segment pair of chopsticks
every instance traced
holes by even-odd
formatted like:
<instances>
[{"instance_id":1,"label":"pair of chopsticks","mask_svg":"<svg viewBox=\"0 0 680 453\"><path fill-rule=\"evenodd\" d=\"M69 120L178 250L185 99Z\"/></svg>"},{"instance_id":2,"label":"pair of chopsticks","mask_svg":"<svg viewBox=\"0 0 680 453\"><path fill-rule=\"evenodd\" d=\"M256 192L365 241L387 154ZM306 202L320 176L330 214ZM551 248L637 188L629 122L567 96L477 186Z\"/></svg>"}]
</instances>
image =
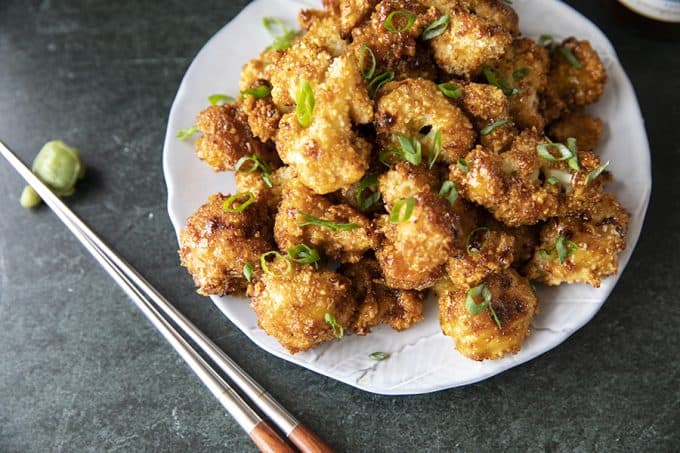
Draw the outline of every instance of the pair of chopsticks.
<instances>
[{"instance_id":1,"label":"pair of chopsticks","mask_svg":"<svg viewBox=\"0 0 680 453\"><path fill-rule=\"evenodd\" d=\"M263 388L174 307L134 269L118 256L88 227L0 141L0 153L37 193L81 243L134 302L147 318L185 361L203 383L246 432L262 452L294 452L287 442L244 400L213 366L209 364L189 342L193 342L231 382L259 408L301 452L333 452L326 444L285 409Z\"/></svg>"}]
</instances>

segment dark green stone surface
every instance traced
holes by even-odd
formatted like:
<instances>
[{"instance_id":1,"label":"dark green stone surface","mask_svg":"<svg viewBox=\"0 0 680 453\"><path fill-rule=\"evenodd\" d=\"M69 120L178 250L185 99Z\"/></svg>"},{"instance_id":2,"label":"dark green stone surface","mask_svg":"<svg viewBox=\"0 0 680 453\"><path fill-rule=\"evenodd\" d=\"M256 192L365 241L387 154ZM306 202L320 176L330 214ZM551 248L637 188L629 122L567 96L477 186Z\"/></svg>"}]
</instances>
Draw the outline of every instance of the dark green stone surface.
<instances>
[{"instance_id":1,"label":"dark green stone surface","mask_svg":"<svg viewBox=\"0 0 680 453\"><path fill-rule=\"evenodd\" d=\"M595 319L561 346L531 362L476 385L417 397L383 397L365 393L275 358L257 348L219 313L210 301L195 295L190 278L178 264L175 237L165 211L166 195L161 166L161 150L169 108L184 71L205 41L245 5L247 1L29 0L0 0L0 137L27 162L48 139L61 138L81 149L90 172L68 204L97 232L294 413L340 451L617 451L677 451L680 434L678 335L680 324L680 217L678 173L680 166L680 48L677 28L638 20L613 1L569 1L609 35L638 93L652 148L655 187L642 238L616 289ZM17 202L23 183L3 160L0 164L0 451L254 451L253 445L131 303L47 209L25 211Z\"/></svg>"}]
</instances>

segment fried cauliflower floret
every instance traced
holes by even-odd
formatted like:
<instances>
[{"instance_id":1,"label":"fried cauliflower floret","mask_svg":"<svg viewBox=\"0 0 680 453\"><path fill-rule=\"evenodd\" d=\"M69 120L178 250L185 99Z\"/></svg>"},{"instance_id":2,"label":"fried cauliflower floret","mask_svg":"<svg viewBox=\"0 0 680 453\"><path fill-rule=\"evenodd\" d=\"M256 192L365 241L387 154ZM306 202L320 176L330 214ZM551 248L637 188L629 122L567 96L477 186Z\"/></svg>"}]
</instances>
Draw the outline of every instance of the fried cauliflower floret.
<instances>
[{"instance_id":1,"label":"fried cauliflower floret","mask_svg":"<svg viewBox=\"0 0 680 453\"><path fill-rule=\"evenodd\" d=\"M414 167L408 164L399 164L396 168L387 172L379 178L379 189L386 204L386 210L391 211L400 200L412 199L412 213L406 220L404 213L408 206L405 200L400 212L399 223L392 223L389 215L378 216L375 222L379 244L376 250L376 256L388 285L393 288L421 290L432 286L443 273L448 256L454 246L460 229L457 218L449 209L446 201L442 198L427 184L420 185L426 180L420 175L423 171L420 167Z\"/></svg>"},{"instance_id":2,"label":"fried cauliflower floret","mask_svg":"<svg viewBox=\"0 0 680 453\"><path fill-rule=\"evenodd\" d=\"M237 192L251 192L259 202L259 199L266 204L272 217L276 212L279 204L282 198L283 189L296 184L300 184L293 168L289 166L284 166L270 173L269 178L272 184L272 188L267 184L263 178L262 173L258 171L254 172L240 171L235 173L235 179Z\"/></svg>"},{"instance_id":3,"label":"fried cauliflower floret","mask_svg":"<svg viewBox=\"0 0 680 453\"><path fill-rule=\"evenodd\" d=\"M322 196L316 194L301 185L295 185L284 190L275 220L274 235L279 248L284 251L301 243L318 248L320 252L338 262L345 263L358 262L362 257L373 245L373 239L369 237L370 223L367 219L354 209L346 205L334 205ZM337 229L315 224L300 226L310 221L309 216L321 220L341 224L354 224L354 227L346 229Z\"/></svg>"},{"instance_id":4,"label":"fried cauliflower floret","mask_svg":"<svg viewBox=\"0 0 680 453\"><path fill-rule=\"evenodd\" d=\"M450 102L432 81L424 79L408 79L397 82L392 82L385 87L376 103L376 128L380 136L384 149L394 145L395 141L394 134L401 134L410 138L416 138L421 142L423 155L428 156L433 148L435 136L438 130L441 135L441 153L439 159L446 163L452 163L464 155L473 147L476 137L472 124L461 110ZM424 136L420 132L425 128L430 128Z\"/></svg>"},{"instance_id":5,"label":"fried cauliflower floret","mask_svg":"<svg viewBox=\"0 0 680 453\"><path fill-rule=\"evenodd\" d=\"M572 37L567 39L551 53L551 68L548 82L558 98L571 108L586 106L598 100L603 92L607 77L606 71L597 53L591 46L588 41L580 41ZM570 62L565 53L575 56L576 62Z\"/></svg>"},{"instance_id":6,"label":"fried cauliflower floret","mask_svg":"<svg viewBox=\"0 0 680 453\"><path fill-rule=\"evenodd\" d=\"M270 96L258 99L252 96L245 96L241 101L240 105L241 109L247 118L248 124L254 136L265 142L274 138L277 132L279 122L281 118L282 114L274 104ZM263 81L258 81L255 86L260 86Z\"/></svg>"},{"instance_id":7,"label":"fried cauliflower floret","mask_svg":"<svg viewBox=\"0 0 680 453\"><path fill-rule=\"evenodd\" d=\"M532 259L526 267L526 275L531 279L550 285L558 285L562 283L586 283L598 288L602 279L618 272L618 256L625 248L625 239L630 215L617 201L614 195L608 193L603 195L600 202L592 206L590 210L582 214L552 219L543 226L540 235L541 242L536 249Z\"/></svg>"},{"instance_id":8,"label":"fried cauliflower floret","mask_svg":"<svg viewBox=\"0 0 680 453\"><path fill-rule=\"evenodd\" d=\"M233 104L226 104L219 106L211 106L199 113L196 124L197 129L203 134L195 140L196 155L216 171L232 170L237 161L242 157L255 154L265 161L271 163L279 161L276 155L264 144L254 136L248 124L245 116L238 106Z\"/></svg>"},{"instance_id":9,"label":"fried cauliflower floret","mask_svg":"<svg viewBox=\"0 0 680 453\"><path fill-rule=\"evenodd\" d=\"M526 38L520 38L514 40L512 45L497 67L499 73L506 80L510 87L517 89L517 93L508 97L511 116L522 129L534 127L538 130L542 130L546 126L540 110L541 102L541 97L546 88L547 82L547 75L550 68L550 61L548 53L545 48L540 46L530 39Z\"/></svg>"},{"instance_id":10,"label":"fried cauliflower floret","mask_svg":"<svg viewBox=\"0 0 680 453\"><path fill-rule=\"evenodd\" d=\"M460 0L460 4L464 6L469 10L477 15L501 26L514 36L519 34L519 17L512 7L502 1L496 0Z\"/></svg>"},{"instance_id":11,"label":"fried cauliflower floret","mask_svg":"<svg viewBox=\"0 0 680 453\"><path fill-rule=\"evenodd\" d=\"M340 325L344 329L348 329L356 309L356 303L352 293L350 281L338 273L327 270L315 270L312 265L302 266L292 264L290 272L285 272L285 268L277 267L273 274L264 273L259 281L255 282L249 290L251 297L251 304L257 316L259 326L269 335L277 339L281 345L294 354L308 349L341 336ZM325 320L328 314L337 324L335 328Z\"/></svg>"},{"instance_id":12,"label":"fried cauliflower floret","mask_svg":"<svg viewBox=\"0 0 680 453\"><path fill-rule=\"evenodd\" d=\"M580 149L590 151L594 151L598 145L604 125L600 119L581 112L572 112L560 118L548 128L548 136L555 141L565 143L568 137L575 137Z\"/></svg>"},{"instance_id":13,"label":"fried cauliflower floret","mask_svg":"<svg viewBox=\"0 0 680 453\"><path fill-rule=\"evenodd\" d=\"M342 36L347 37L354 28L368 18L378 2L378 0L323 0L324 8L337 17L340 25L340 31Z\"/></svg>"},{"instance_id":14,"label":"fried cauliflower floret","mask_svg":"<svg viewBox=\"0 0 680 453\"><path fill-rule=\"evenodd\" d=\"M517 135L517 131L511 118L508 100L502 90L492 85L468 82L456 82L452 82L461 88L461 95L459 103L464 112L473 118L479 132L499 121L508 120L508 122L496 127L484 135L480 135L480 144L491 151L500 152L506 149L512 142Z\"/></svg>"},{"instance_id":15,"label":"fried cauliflower floret","mask_svg":"<svg viewBox=\"0 0 680 453\"><path fill-rule=\"evenodd\" d=\"M239 83L239 90L242 91L260 84L259 82L263 80L269 82L274 64L284 55L284 51L268 48L263 51L257 58L252 59L243 66L240 76Z\"/></svg>"},{"instance_id":16,"label":"fried cauliflower floret","mask_svg":"<svg viewBox=\"0 0 680 453\"><path fill-rule=\"evenodd\" d=\"M450 24L445 32L429 41L433 50L435 60L441 69L451 74L468 78L480 72L483 67L492 65L505 54L512 42L512 36L504 27L490 20L461 7L457 7L450 10Z\"/></svg>"},{"instance_id":17,"label":"fried cauliflower floret","mask_svg":"<svg viewBox=\"0 0 680 453\"><path fill-rule=\"evenodd\" d=\"M388 287L377 262L373 259L365 259L358 263L341 267L341 273L351 280L353 292L358 304L356 315L352 323L352 329L355 334L364 335L370 333L371 328L382 323L387 324L396 330L401 331L413 326L424 319L423 313L424 301L423 293L411 290L399 290Z\"/></svg>"},{"instance_id":18,"label":"fried cauliflower floret","mask_svg":"<svg viewBox=\"0 0 680 453\"><path fill-rule=\"evenodd\" d=\"M501 272L489 275L483 282L490 293L490 308L475 315L471 314L466 307L466 303L469 287L456 285L447 280L442 280L435 288L439 301L439 316L443 332L454 340L456 349L466 357L477 361L497 359L509 354L514 354L519 351L524 340L529 336L531 321L539 309L537 298L529 281L512 269L507 269ZM482 297L478 297L473 300L477 304L483 303ZM499 327L492 314L492 309L498 319Z\"/></svg>"},{"instance_id":19,"label":"fried cauliflower floret","mask_svg":"<svg viewBox=\"0 0 680 453\"><path fill-rule=\"evenodd\" d=\"M266 207L263 203L255 202L239 213L226 212L222 206L229 197L221 194L215 194L191 216L187 219L187 223L180 233L180 253L181 263L193 277L198 288L197 293L204 295L220 295L243 291L247 283L243 276L243 266L249 262L254 263L259 260L260 254L270 250L272 246L271 225Z\"/></svg>"},{"instance_id":20,"label":"fried cauliflower floret","mask_svg":"<svg viewBox=\"0 0 680 453\"><path fill-rule=\"evenodd\" d=\"M480 282L488 275L510 267L514 259L514 248L515 238L511 235L499 230L491 229L487 227L478 227L470 231L464 231L467 241L464 248L455 249L451 257L448 261L447 270L449 279L456 285L463 286L474 286Z\"/></svg>"},{"instance_id":21,"label":"fried cauliflower floret","mask_svg":"<svg viewBox=\"0 0 680 453\"><path fill-rule=\"evenodd\" d=\"M295 113L285 114L281 121L276 143L279 155L285 163L295 168L301 182L317 193L322 194L333 192L360 180L368 168L371 146L367 141L357 135L353 129L353 122L360 124L370 122L373 116L373 105L367 94L355 54L349 53L336 59L329 69L326 82L320 86L311 85L314 94L315 102L311 123L306 127L301 126Z\"/></svg>"}]
</instances>

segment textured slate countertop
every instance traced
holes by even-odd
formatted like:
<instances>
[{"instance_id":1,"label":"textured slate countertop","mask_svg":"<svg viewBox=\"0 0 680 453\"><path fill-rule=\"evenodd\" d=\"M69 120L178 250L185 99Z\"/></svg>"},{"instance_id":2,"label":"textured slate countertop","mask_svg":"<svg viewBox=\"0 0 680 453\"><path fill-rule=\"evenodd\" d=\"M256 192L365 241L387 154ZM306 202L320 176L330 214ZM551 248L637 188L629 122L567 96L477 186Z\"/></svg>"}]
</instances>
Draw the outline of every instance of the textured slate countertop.
<instances>
[{"instance_id":1,"label":"textured slate countertop","mask_svg":"<svg viewBox=\"0 0 680 453\"><path fill-rule=\"evenodd\" d=\"M278 399L340 451L639 450L658 451L676 449L680 440L679 342L680 312L680 189L677 172L680 167L680 62L679 27L638 20L612 0L569 2L600 26L613 42L639 96L653 155L654 193L640 242L616 289L596 318L562 345L531 362L476 385L417 397L385 397L368 394L285 362L258 349L217 311L210 301L195 294L191 280L178 263L175 237L165 211L166 195L161 166L161 150L169 108L184 71L202 45L248 2L244 1L206 1L0 0L0 137L28 163L45 141L58 137L82 149L89 173L69 203L82 218ZM24 183L3 160L0 164L0 451L254 451L253 445L131 303L46 208L26 212L16 201Z\"/></svg>"}]
</instances>

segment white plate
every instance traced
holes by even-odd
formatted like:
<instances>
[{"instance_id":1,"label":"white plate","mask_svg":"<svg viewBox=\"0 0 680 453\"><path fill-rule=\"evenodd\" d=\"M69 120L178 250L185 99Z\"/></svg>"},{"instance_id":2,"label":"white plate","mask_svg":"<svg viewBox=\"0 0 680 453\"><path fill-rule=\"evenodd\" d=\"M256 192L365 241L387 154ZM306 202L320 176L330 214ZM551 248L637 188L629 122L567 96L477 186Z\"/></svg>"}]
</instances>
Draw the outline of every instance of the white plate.
<instances>
[{"instance_id":1,"label":"white plate","mask_svg":"<svg viewBox=\"0 0 680 453\"><path fill-rule=\"evenodd\" d=\"M614 287L617 276L605 280L598 289L583 285L564 285L558 288L538 288L542 310L533 323L533 332L518 354L495 361L476 362L465 358L454 349L452 340L441 333L435 300L428 301L425 321L401 334L383 325L366 337L352 336L326 344L307 352L291 355L257 326L256 318L247 300L233 297L215 297L211 298L228 318L259 346L274 355L353 386L375 393L396 395L425 393L480 381L531 359L557 346L594 316ZM172 106L165 140L163 164L168 188L168 209L171 220L178 234L188 217L215 192L232 193L235 187L232 173L216 173L195 157L191 141L182 142L175 138L176 131L195 123L196 113L206 107L208 96L215 93L237 93L241 66L272 42L260 23L264 15L286 18L290 24L296 24L296 13L303 7L318 6L316 2L264 0L255 0L214 36L198 54L185 75ZM597 27L569 6L554 0L514 0L513 5L520 15L521 29L525 35L535 37L547 31L560 38L573 35L591 42L602 58L609 74L609 80L603 97L591 110L608 124L599 151L603 161L610 160L615 179L609 188L632 214L628 235L628 247L620 258L620 273L626 264L637 241L648 203L651 187L650 155L645 130L634 91L618 60L611 44ZM368 356L375 351L389 352L392 358L381 362L372 361Z\"/></svg>"}]
</instances>

